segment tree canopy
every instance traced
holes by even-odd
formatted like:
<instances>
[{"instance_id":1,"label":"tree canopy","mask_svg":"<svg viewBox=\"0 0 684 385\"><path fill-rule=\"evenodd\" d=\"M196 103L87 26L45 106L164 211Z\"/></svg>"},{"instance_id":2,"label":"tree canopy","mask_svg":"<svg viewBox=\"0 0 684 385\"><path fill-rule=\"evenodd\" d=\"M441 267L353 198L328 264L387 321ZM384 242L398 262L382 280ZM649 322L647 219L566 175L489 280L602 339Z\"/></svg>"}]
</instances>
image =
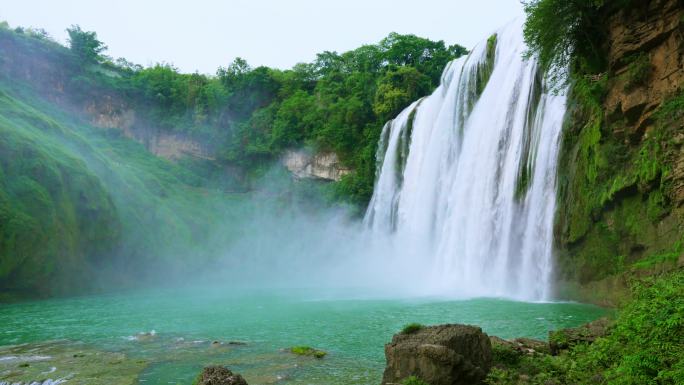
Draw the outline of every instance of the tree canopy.
<instances>
[{"instance_id":1,"label":"tree canopy","mask_svg":"<svg viewBox=\"0 0 684 385\"><path fill-rule=\"evenodd\" d=\"M91 64L99 62L102 60L101 53L105 51L107 47L104 43L98 40L96 32L83 31L79 25L72 25L71 27L66 29L69 36L68 39L69 46L72 52L85 64Z\"/></svg>"}]
</instances>

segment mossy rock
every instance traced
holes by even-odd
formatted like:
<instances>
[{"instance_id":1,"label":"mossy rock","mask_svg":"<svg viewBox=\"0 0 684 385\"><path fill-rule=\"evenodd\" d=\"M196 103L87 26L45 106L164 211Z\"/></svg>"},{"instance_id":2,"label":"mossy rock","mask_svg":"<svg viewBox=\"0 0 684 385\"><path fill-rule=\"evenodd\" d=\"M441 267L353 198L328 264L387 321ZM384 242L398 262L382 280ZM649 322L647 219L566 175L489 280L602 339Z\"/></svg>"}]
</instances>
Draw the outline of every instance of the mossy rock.
<instances>
[{"instance_id":1,"label":"mossy rock","mask_svg":"<svg viewBox=\"0 0 684 385\"><path fill-rule=\"evenodd\" d=\"M320 350L307 346L296 346L289 348L289 352L296 355L303 356L307 356L316 358L320 359L324 358L327 354L327 352Z\"/></svg>"}]
</instances>

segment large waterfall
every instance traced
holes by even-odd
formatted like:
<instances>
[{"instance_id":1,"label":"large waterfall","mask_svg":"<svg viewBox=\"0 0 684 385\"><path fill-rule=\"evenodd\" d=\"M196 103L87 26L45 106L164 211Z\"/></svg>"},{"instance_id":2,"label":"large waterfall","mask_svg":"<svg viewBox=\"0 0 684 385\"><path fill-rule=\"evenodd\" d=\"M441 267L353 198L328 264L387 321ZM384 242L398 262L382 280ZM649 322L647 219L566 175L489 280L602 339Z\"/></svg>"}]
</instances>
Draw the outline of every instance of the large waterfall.
<instances>
[{"instance_id":1,"label":"large waterfall","mask_svg":"<svg viewBox=\"0 0 684 385\"><path fill-rule=\"evenodd\" d=\"M398 253L421 261L429 270L425 277L432 289L472 296L501 296L529 300L548 299L552 264L552 230L555 207L557 155L566 99L563 93L549 93L544 88L543 77L534 58L526 58L521 23L513 22L473 49L468 56L454 61L444 71L441 84L431 95L413 103L384 127L378 147L378 166L375 190L365 217L365 223L375 233L389 234Z\"/></svg>"}]
</instances>

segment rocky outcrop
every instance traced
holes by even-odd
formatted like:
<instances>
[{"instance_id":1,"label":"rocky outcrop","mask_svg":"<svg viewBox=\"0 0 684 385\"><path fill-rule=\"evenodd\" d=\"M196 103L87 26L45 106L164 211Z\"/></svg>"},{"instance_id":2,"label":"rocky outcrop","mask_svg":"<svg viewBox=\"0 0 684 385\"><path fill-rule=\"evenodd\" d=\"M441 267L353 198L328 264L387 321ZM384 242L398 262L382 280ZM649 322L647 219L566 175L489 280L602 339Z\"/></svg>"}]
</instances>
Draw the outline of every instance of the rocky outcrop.
<instances>
[{"instance_id":1,"label":"rocky outcrop","mask_svg":"<svg viewBox=\"0 0 684 385\"><path fill-rule=\"evenodd\" d=\"M643 0L606 8L604 41L600 42L606 52L607 66L602 74L586 75L591 82L584 85L601 97L602 106L596 110L577 108L574 102L569 103L569 118L559 158L559 196L556 228L557 254L557 296L614 307L629 296L628 283L632 277L676 267L677 259L684 255L680 246L684 232L684 115L670 112L673 117L664 118L660 112L684 102L684 5L680 0Z\"/></svg>"},{"instance_id":2,"label":"rocky outcrop","mask_svg":"<svg viewBox=\"0 0 684 385\"><path fill-rule=\"evenodd\" d=\"M575 328L568 328L549 332L549 345L551 354L555 355L576 345L581 344L591 344L598 338L606 336L612 323L606 318L601 318Z\"/></svg>"},{"instance_id":3,"label":"rocky outcrop","mask_svg":"<svg viewBox=\"0 0 684 385\"><path fill-rule=\"evenodd\" d=\"M491 343L488 336L478 327L452 324L427 327L421 328L411 333L400 333L395 335L390 343L385 346L385 352L387 363L382 382L383 385L398 384L404 379L414 376L432 385L469 385L482 383L491 367L492 359Z\"/></svg>"},{"instance_id":4,"label":"rocky outcrop","mask_svg":"<svg viewBox=\"0 0 684 385\"><path fill-rule=\"evenodd\" d=\"M684 86L684 7L679 0L652 0L640 2L631 9L623 10L609 19L609 70L613 75L614 81L609 88L604 105L608 114L609 123L621 122L624 124L613 124L614 134L631 143L638 143L644 140L653 128L654 123L653 114L664 101L682 91ZM674 190L672 196L678 206L684 202L684 152L680 151L677 159L673 159L673 170ZM684 138L670 138L679 142L680 148Z\"/></svg>"},{"instance_id":5,"label":"rocky outcrop","mask_svg":"<svg viewBox=\"0 0 684 385\"><path fill-rule=\"evenodd\" d=\"M157 156L172 160L176 160L186 157L214 160L214 152L208 144L200 141L188 134L171 132L147 125L138 118L135 110L124 103L117 101L109 95L103 95L100 101L89 103L84 110L90 118L90 122L97 127L120 130L124 136L137 141L145 146L149 151Z\"/></svg>"},{"instance_id":6,"label":"rocky outcrop","mask_svg":"<svg viewBox=\"0 0 684 385\"><path fill-rule=\"evenodd\" d=\"M550 350L549 344L547 342L528 338L517 338L513 340L507 340L494 336L490 336L490 339L493 349L505 349L520 355L549 354Z\"/></svg>"},{"instance_id":7,"label":"rocky outcrop","mask_svg":"<svg viewBox=\"0 0 684 385\"><path fill-rule=\"evenodd\" d=\"M605 106L612 119L625 119L627 124L623 126L615 126L619 130L626 127L627 132L615 132L619 135L624 134L628 140L639 140L653 123L652 114L665 99L679 91L684 83L684 69L683 40L681 27L683 12L680 2L676 0L653 0L639 2L633 7L622 10L610 18L608 24L609 70L613 76L614 82L608 90Z\"/></svg>"},{"instance_id":8,"label":"rocky outcrop","mask_svg":"<svg viewBox=\"0 0 684 385\"><path fill-rule=\"evenodd\" d=\"M241 375L233 373L231 370L221 366L208 366L210 367L205 367L195 383L198 385L248 385L245 379Z\"/></svg>"},{"instance_id":9,"label":"rocky outcrop","mask_svg":"<svg viewBox=\"0 0 684 385\"><path fill-rule=\"evenodd\" d=\"M320 152L316 153L303 149L286 151L282 158L282 164L297 178L304 178L319 179L333 181L339 181L342 177L350 172L350 169L343 166L334 152Z\"/></svg>"}]
</instances>

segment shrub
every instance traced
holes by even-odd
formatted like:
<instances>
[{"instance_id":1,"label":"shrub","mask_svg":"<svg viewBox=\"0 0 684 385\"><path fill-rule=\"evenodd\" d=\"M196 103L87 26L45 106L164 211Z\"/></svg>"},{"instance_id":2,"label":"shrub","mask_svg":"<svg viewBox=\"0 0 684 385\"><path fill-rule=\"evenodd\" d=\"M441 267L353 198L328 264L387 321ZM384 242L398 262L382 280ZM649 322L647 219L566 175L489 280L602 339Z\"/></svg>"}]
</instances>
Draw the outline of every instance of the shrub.
<instances>
[{"instance_id":1,"label":"shrub","mask_svg":"<svg viewBox=\"0 0 684 385\"><path fill-rule=\"evenodd\" d=\"M404 326L401 331L402 334L412 334L417 332L424 328L425 328L425 326L421 324L417 323L411 323Z\"/></svg>"}]
</instances>

